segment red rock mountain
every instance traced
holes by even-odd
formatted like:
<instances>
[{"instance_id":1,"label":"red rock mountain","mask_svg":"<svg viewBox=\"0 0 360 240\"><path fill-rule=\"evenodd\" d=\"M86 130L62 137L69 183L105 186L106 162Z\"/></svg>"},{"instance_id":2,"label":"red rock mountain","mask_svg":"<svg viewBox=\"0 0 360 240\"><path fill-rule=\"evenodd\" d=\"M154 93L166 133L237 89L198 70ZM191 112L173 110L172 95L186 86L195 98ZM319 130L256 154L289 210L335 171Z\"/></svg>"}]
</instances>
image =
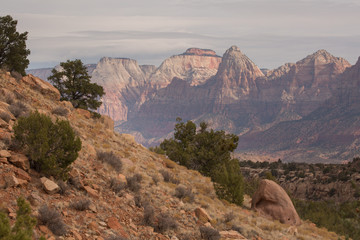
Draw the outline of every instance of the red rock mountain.
<instances>
[{"instance_id":1,"label":"red rock mountain","mask_svg":"<svg viewBox=\"0 0 360 240\"><path fill-rule=\"evenodd\" d=\"M190 48L185 53L178 55L173 56L165 60L155 72L151 76L149 80L150 83L158 88L166 87L171 81L175 77L185 80L194 86L203 84L205 81L216 74L221 61L221 57L217 56L215 52L211 50L206 49Z\"/></svg>"}]
</instances>

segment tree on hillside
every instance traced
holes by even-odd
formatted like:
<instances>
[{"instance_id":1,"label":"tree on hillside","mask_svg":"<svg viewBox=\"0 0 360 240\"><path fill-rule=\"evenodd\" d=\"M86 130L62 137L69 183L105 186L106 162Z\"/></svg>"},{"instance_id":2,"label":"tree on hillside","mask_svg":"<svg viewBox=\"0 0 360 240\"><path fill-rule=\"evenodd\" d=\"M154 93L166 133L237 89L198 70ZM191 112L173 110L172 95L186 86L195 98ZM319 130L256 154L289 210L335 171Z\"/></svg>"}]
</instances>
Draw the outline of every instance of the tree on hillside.
<instances>
[{"instance_id":1,"label":"tree on hillside","mask_svg":"<svg viewBox=\"0 0 360 240\"><path fill-rule=\"evenodd\" d=\"M238 137L233 134L227 134L223 131L215 131L212 129L208 130L208 125L204 122L200 123L200 127L198 131L195 123L189 121L186 123L182 122L182 119L178 118L174 130L174 138L164 140L160 145L161 150L172 160L191 169L197 170L204 175L210 177L215 183L215 188L219 197L240 205L243 200L243 190L244 192L243 179L240 170L239 164L237 160L231 159L231 153L237 148Z\"/></svg>"},{"instance_id":2,"label":"tree on hillside","mask_svg":"<svg viewBox=\"0 0 360 240\"><path fill-rule=\"evenodd\" d=\"M27 36L28 32L21 33L17 32L16 28L17 24L17 20L13 20L13 18L9 15L0 18L0 68L6 69L8 71L15 71L23 75L26 75L25 70L30 62L26 57L30 54L30 50L26 48L26 44Z\"/></svg>"},{"instance_id":3,"label":"tree on hillside","mask_svg":"<svg viewBox=\"0 0 360 240\"><path fill-rule=\"evenodd\" d=\"M59 71L54 68L52 71L52 75L47 79L60 91L61 96L61 100L65 100L71 102L75 108L90 109L94 110L101 106L102 102L98 100L104 93L103 87L96 84L90 82L91 77L89 76L86 68L83 64L81 60L77 59L73 61L62 62L60 63L61 69Z\"/></svg>"}]
</instances>

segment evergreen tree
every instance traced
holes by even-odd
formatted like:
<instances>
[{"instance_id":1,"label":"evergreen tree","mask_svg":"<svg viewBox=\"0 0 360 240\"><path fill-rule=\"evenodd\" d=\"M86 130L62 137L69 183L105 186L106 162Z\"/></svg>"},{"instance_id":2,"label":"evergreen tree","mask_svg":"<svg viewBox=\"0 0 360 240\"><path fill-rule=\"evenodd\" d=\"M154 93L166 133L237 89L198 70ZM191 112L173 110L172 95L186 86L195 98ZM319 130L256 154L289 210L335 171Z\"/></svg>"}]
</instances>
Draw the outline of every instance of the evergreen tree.
<instances>
[{"instance_id":1,"label":"evergreen tree","mask_svg":"<svg viewBox=\"0 0 360 240\"><path fill-rule=\"evenodd\" d=\"M60 64L61 68L60 72L54 68L52 71L52 75L47 79L60 91L61 96L61 100L65 100L71 102L75 108L90 109L94 110L101 106L102 102L98 100L104 93L103 87L96 84L90 82L91 77L89 76L86 68L83 64L81 60L77 59L73 61L61 62Z\"/></svg>"},{"instance_id":2,"label":"evergreen tree","mask_svg":"<svg viewBox=\"0 0 360 240\"><path fill-rule=\"evenodd\" d=\"M231 160L231 153L237 148L238 137L233 134L227 134L223 131L215 131L212 129L208 130L208 125L204 122L200 123L200 128L196 132L196 124L191 121L184 123L181 118L177 118L177 123L175 126L174 138L164 140L160 145L162 151L172 160L191 169L197 170L204 175L210 177L215 184L216 191L219 197L234 203L241 205L243 201L244 183L243 178L240 172L240 168L238 160ZM159 152L161 149L154 148Z\"/></svg>"},{"instance_id":3,"label":"evergreen tree","mask_svg":"<svg viewBox=\"0 0 360 240\"><path fill-rule=\"evenodd\" d=\"M22 196L17 199L17 204L18 208L16 216L17 216L15 224L11 229L10 223L8 217L4 213L0 212L0 239L9 240L32 240L33 230L37 222L35 218L31 216L31 208L29 204L25 200Z\"/></svg>"},{"instance_id":4,"label":"evergreen tree","mask_svg":"<svg viewBox=\"0 0 360 240\"><path fill-rule=\"evenodd\" d=\"M6 15L8 16L0 17L0 67L9 71L15 71L23 75L26 75L25 70L30 62L26 57L30 54L30 50L26 48L26 44L27 36L28 32L21 33L17 32L16 28L17 24L17 20L13 20L13 19L10 15Z\"/></svg>"},{"instance_id":5,"label":"evergreen tree","mask_svg":"<svg viewBox=\"0 0 360 240\"><path fill-rule=\"evenodd\" d=\"M15 139L20 147L24 150L29 157L31 165L33 168L40 172L60 178L66 178L71 163L75 161L81 148L81 141L75 134L68 121L57 120L54 124L49 117L43 114L35 112L26 117L21 117L14 127L14 131Z\"/></svg>"}]
</instances>

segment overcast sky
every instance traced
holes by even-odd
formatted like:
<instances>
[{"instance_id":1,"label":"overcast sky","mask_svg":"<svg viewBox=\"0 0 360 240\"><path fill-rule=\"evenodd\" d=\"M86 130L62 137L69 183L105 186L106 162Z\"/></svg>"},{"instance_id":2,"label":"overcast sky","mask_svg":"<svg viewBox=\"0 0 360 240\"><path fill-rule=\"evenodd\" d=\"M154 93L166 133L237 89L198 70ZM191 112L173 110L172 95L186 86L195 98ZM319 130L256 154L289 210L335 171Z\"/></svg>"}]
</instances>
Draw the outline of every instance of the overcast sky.
<instances>
[{"instance_id":1,"label":"overcast sky","mask_svg":"<svg viewBox=\"0 0 360 240\"><path fill-rule=\"evenodd\" d=\"M102 56L115 57L126 57L136 59L141 64L150 64L159 65L165 58L184 52L187 48L194 47L214 49L221 56L231 45L236 45L261 68L274 68L288 62L295 62L320 49L325 49L335 56L345 58L353 65L360 55L360 0L95 0L63 0L59 1L47 0L1 0L0 16L9 15L18 20L18 31L29 31L27 45L31 51L29 68L51 67L69 59L82 59L84 63L96 63Z\"/></svg>"}]
</instances>

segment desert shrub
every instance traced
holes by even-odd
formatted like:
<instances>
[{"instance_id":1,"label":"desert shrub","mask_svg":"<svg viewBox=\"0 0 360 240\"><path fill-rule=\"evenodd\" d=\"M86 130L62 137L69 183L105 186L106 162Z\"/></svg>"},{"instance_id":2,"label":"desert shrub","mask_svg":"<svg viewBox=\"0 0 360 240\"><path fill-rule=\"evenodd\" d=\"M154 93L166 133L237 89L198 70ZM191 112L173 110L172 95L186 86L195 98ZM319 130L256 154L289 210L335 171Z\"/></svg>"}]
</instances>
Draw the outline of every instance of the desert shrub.
<instances>
[{"instance_id":1,"label":"desert shrub","mask_svg":"<svg viewBox=\"0 0 360 240\"><path fill-rule=\"evenodd\" d=\"M167 213L162 213L157 216L157 226L155 227L155 231L162 233L163 233L168 230L172 229L176 229L178 226L176 220Z\"/></svg>"},{"instance_id":2,"label":"desert shrub","mask_svg":"<svg viewBox=\"0 0 360 240\"><path fill-rule=\"evenodd\" d=\"M234 218L235 220L235 216L233 212L229 212L225 214L224 217L224 222L226 223L231 222Z\"/></svg>"},{"instance_id":3,"label":"desert shrub","mask_svg":"<svg viewBox=\"0 0 360 240\"><path fill-rule=\"evenodd\" d=\"M4 112L0 112L0 118L4 120L5 122L9 123L9 122L11 119L11 117L8 113Z\"/></svg>"},{"instance_id":4,"label":"desert shrub","mask_svg":"<svg viewBox=\"0 0 360 240\"><path fill-rule=\"evenodd\" d=\"M83 211L88 210L91 203L92 202L88 199L84 198L83 199L79 199L72 202L70 204L71 207L79 211Z\"/></svg>"},{"instance_id":5,"label":"desert shrub","mask_svg":"<svg viewBox=\"0 0 360 240\"><path fill-rule=\"evenodd\" d=\"M155 211L153 207L149 203L145 203L144 206L144 216L143 220L146 225L150 226L154 226L155 218Z\"/></svg>"},{"instance_id":6,"label":"desert shrub","mask_svg":"<svg viewBox=\"0 0 360 240\"><path fill-rule=\"evenodd\" d=\"M18 81L20 81L22 78L23 77L22 74L18 73L20 72L15 71L11 71L11 76L17 80Z\"/></svg>"},{"instance_id":7,"label":"desert shrub","mask_svg":"<svg viewBox=\"0 0 360 240\"><path fill-rule=\"evenodd\" d=\"M69 186L62 180L58 180L60 181L57 181L57 185L61 188L60 189L59 193L62 195L68 195Z\"/></svg>"},{"instance_id":8,"label":"desert shrub","mask_svg":"<svg viewBox=\"0 0 360 240\"><path fill-rule=\"evenodd\" d=\"M122 192L126 187L126 184L120 181L115 178L111 178L110 181L110 187L113 192L118 193Z\"/></svg>"},{"instance_id":9,"label":"desert shrub","mask_svg":"<svg viewBox=\"0 0 360 240\"><path fill-rule=\"evenodd\" d=\"M138 194L134 196L134 201L136 206L138 207L142 207L143 205L142 201L143 201L141 196Z\"/></svg>"},{"instance_id":10,"label":"desert shrub","mask_svg":"<svg viewBox=\"0 0 360 240\"><path fill-rule=\"evenodd\" d=\"M165 182L170 182L175 184L179 184L180 182L179 180L175 178L173 174L168 171L164 170L160 170L159 172L161 173Z\"/></svg>"},{"instance_id":11,"label":"desert shrub","mask_svg":"<svg viewBox=\"0 0 360 240\"><path fill-rule=\"evenodd\" d=\"M137 192L139 191L141 187L140 183L142 180L142 175L140 174L135 174L131 177L126 177L127 183L127 188L133 192Z\"/></svg>"},{"instance_id":12,"label":"desert shrub","mask_svg":"<svg viewBox=\"0 0 360 240\"><path fill-rule=\"evenodd\" d=\"M121 236L116 235L112 235L112 236L106 238L106 240L126 240L128 239Z\"/></svg>"},{"instance_id":13,"label":"desert shrub","mask_svg":"<svg viewBox=\"0 0 360 240\"><path fill-rule=\"evenodd\" d=\"M26 116L28 112L29 111L27 106L23 103L19 101L17 101L10 105L9 108L10 112L17 118L22 116Z\"/></svg>"},{"instance_id":14,"label":"desert shrub","mask_svg":"<svg viewBox=\"0 0 360 240\"><path fill-rule=\"evenodd\" d=\"M28 156L30 160L31 167L40 172L58 178L66 178L67 174L70 169L70 164L75 161L81 148L81 142L79 137L75 137L75 134L68 121L58 120L54 124L49 117L36 111L27 117L21 117L14 127L15 140Z\"/></svg>"},{"instance_id":15,"label":"desert shrub","mask_svg":"<svg viewBox=\"0 0 360 240\"><path fill-rule=\"evenodd\" d=\"M0 97L0 101L5 102L10 105L11 105L15 102L14 97L9 94L1 94Z\"/></svg>"},{"instance_id":16,"label":"desert shrub","mask_svg":"<svg viewBox=\"0 0 360 240\"><path fill-rule=\"evenodd\" d=\"M183 200L187 202L193 202L194 200L194 195L191 187L188 187L188 188L184 186L178 186L175 190L175 196L178 198Z\"/></svg>"},{"instance_id":17,"label":"desert shrub","mask_svg":"<svg viewBox=\"0 0 360 240\"><path fill-rule=\"evenodd\" d=\"M202 226L200 228L201 237L206 240L219 240L220 238L221 237L219 232L215 229L210 227Z\"/></svg>"},{"instance_id":18,"label":"desert shrub","mask_svg":"<svg viewBox=\"0 0 360 240\"><path fill-rule=\"evenodd\" d=\"M58 107L54 109L53 108L52 113L60 116L68 116L66 115L70 112L65 108L63 107Z\"/></svg>"},{"instance_id":19,"label":"desert shrub","mask_svg":"<svg viewBox=\"0 0 360 240\"><path fill-rule=\"evenodd\" d=\"M67 233L67 227L65 223L63 221L60 213L59 213L55 210L49 208L49 207L45 205L41 207L40 206L38 218L39 222L48 227L54 234L59 236L64 235Z\"/></svg>"},{"instance_id":20,"label":"desert shrub","mask_svg":"<svg viewBox=\"0 0 360 240\"><path fill-rule=\"evenodd\" d=\"M160 179L159 178L157 175L152 175L151 177L155 185L157 185Z\"/></svg>"},{"instance_id":21,"label":"desert shrub","mask_svg":"<svg viewBox=\"0 0 360 240\"><path fill-rule=\"evenodd\" d=\"M16 221L13 227L10 226L10 222L7 216L2 212L0 212L0 239L9 240L32 240L33 230L36 224L36 219L31 216L31 208L28 202L26 202L24 198L20 197L17 200L18 209L16 213Z\"/></svg>"},{"instance_id":22,"label":"desert shrub","mask_svg":"<svg viewBox=\"0 0 360 240\"><path fill-rule=\"evenodd\" d=\"M103 162L107 163L114 168L117 172L121 172L122 168L122 162L120 158L112 152L107 152L97 151L97 156L98 160L102 161Z\"/></svg>"},{"instance_id":23,"label":"desert shrub","mask_svg":"<svg viewBox=\"0 0 360 240\"><path fill-rule=\"evenodd\" d=\"M240 226L234 225L230 228L235 231L236 231L241 234L244 234L244 229Z\"/></svg>"}]
</instances>

